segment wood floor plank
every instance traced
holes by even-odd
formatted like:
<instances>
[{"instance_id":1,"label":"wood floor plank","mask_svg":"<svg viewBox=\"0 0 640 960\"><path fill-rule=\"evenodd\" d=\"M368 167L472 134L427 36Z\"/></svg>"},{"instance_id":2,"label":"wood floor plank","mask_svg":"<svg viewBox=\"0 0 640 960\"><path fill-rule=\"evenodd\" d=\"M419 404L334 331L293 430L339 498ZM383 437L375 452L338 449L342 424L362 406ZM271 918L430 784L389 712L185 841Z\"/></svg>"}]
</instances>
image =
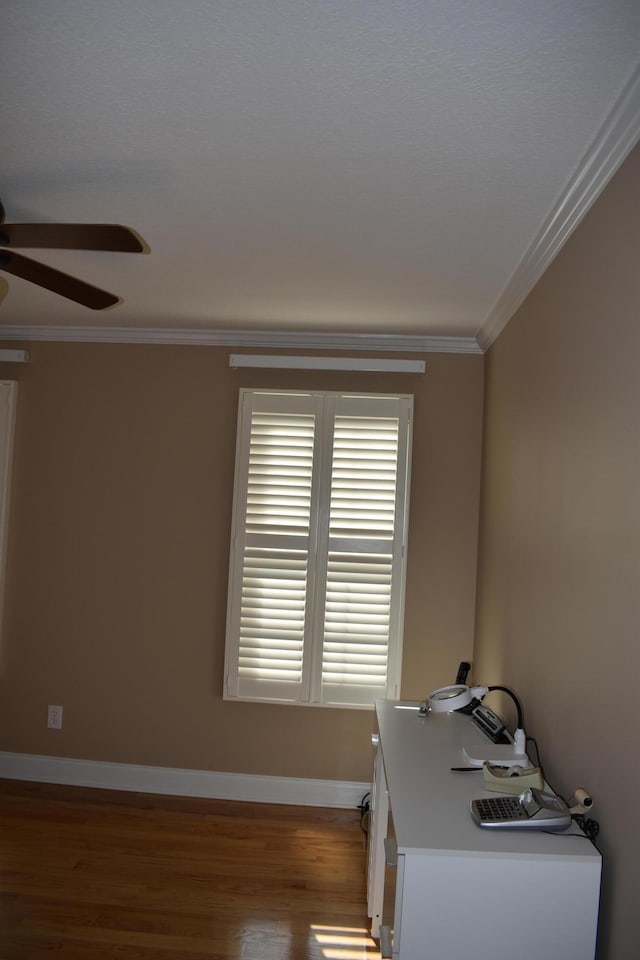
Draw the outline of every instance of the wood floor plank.
<instances>
[{"instance_id":1,"label":"wood floor plank","mask_svg":"<svg viewBox=\"0 0 640 960\"><path fill-rule=\"evenodd\" d=\"M241 960L375 960L380 956L367 931L365 877L365 841L356 811L167 797L0 780L0 960Z\"/></svg>"}]
</instances>

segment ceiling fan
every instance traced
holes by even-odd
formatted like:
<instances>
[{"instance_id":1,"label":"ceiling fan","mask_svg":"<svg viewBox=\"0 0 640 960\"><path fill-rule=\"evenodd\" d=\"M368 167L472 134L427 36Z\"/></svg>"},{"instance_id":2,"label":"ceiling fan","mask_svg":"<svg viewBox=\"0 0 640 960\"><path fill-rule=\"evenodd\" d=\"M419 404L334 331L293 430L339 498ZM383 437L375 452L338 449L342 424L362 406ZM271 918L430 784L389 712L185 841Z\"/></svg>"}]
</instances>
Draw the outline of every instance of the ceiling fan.
<instances>
[{"instance_id":1,"label":"ceiling fan","mask_svg":"<svg viewBox=\"0 0 640 960\"><path fill-rule=\"evenodd\" d=\"M144 247L134 232L128 227L116 224L32 223L4 223L5 211L0 201L0 270L27 280L94 310L102 310L119 302L119 297L58 270L13 251L14 247L87 250L139 253L144 251Z\"/></svg>"}]
</instances>

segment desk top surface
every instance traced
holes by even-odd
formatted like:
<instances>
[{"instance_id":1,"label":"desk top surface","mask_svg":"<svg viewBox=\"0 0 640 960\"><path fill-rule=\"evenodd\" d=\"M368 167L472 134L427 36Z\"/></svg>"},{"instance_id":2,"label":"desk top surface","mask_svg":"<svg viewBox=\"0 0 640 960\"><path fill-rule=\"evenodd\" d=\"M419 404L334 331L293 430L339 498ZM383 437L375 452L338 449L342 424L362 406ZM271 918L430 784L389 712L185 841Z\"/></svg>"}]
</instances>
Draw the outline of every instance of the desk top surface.
<instances>
[{"instance_id":1,"label":"desk top surface","mask_svg":"<svg viewBox=\"0 0 640 960\"><path fill-rule=\"evenodd\" d=\"M541 831L493 830L480 828L472 821L469 809L471 800L477 797L498 795L484 791L482 772L452 772L451 767L466 765L462 753L463 747L491 748L491 744L466 715L454 713L430 714L424 718L418 715L419 704L413 702L376 701L376 716L399 853L439 852L444 855L481 855L574 858L600 863L601 855L575 825L559 834L547 834Z\"/></svg>"}]
</instances>

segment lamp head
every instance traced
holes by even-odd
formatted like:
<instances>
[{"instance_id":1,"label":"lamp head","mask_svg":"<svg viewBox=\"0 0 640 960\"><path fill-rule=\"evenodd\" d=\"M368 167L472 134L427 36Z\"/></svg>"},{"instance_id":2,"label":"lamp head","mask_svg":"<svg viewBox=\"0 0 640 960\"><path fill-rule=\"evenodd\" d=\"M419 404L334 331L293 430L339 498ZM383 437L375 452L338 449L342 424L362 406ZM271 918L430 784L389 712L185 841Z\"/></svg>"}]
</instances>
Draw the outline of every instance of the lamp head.
<instances>
[{"instance_id":1,"label":"lamp head","mask_svg":"<svg viewBox=\"0 0 640 960\"><path fill-rule=\"evenodd\" d=\"M452 712L468 706L474 699L481 700L488 691L488 687L482 686L470 687L462 683L435 689L427 698L427 706L429 711L436 712Z\"/></svg>"}]
</instances>

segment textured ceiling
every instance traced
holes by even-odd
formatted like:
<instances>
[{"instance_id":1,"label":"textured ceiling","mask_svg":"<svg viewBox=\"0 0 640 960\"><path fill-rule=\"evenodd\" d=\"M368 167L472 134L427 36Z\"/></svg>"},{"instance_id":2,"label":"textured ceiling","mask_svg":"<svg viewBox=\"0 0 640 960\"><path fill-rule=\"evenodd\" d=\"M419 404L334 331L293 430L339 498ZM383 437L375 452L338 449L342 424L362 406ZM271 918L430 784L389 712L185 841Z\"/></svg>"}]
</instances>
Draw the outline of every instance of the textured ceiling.
<instances>
[{"instance_id":1,"label":"textured ceiling","mask_svg":"<svg viewBox=\"0 0 640 960\"><path fill-rule=\"evenodd\" d=\"M12 277L0 308L0 325L47 324L235 330L319 331L364 334L481 337L502 303L515 305L537 276L527 258L583 168L585 158L623 103L640 61L640 2L634 0L287 0L3 0L0 59L2 152L0 190L9 219L123 222L137 229L152 250L149 256L44 250L39 259L122 295L124 303L97 314ZM619 164L635 136L628 115L612 164Z\"/></svg>"}]
</instances>

